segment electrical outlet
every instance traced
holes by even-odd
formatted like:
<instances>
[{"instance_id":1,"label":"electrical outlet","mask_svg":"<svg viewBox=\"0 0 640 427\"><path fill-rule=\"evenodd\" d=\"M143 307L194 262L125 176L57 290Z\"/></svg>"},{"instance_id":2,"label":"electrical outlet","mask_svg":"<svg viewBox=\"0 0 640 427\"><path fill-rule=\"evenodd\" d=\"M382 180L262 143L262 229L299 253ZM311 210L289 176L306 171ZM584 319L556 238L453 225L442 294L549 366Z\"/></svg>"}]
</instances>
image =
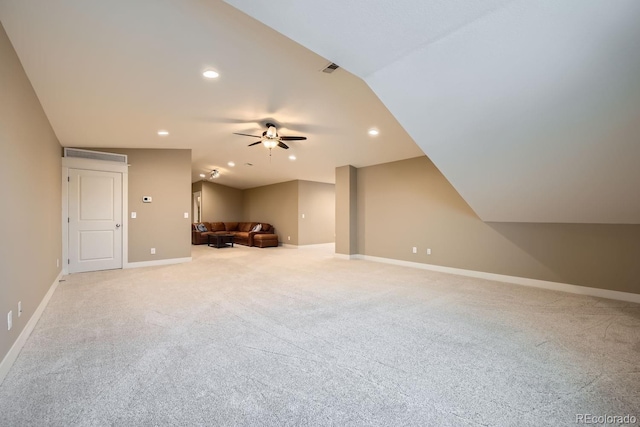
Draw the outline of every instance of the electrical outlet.
<instances>
[{"instance_id":1,"label":"electrical outlet","mask_svg":"<svg viewBox=\"0 0 640 427\"><path fill-rule=\"evenodd\" d=\"M184 218L187 219L189 218L189 213L187 212L184 213Z\"/></svg>"},{"instance_id":2,"label":"electrical outlet","mask_svg":"<svg viewBox=\"0 0 640 427\"><path fill-rule=\"evenodd\" d=\"M155 248L151 248L150 253L152 254L156 254L156 250Z\"/></svg>"},{"instance_id":3,"label":"electrical outlet","mask_svg":"<svg viewBox=\"0 0 640 427\"><path fill-rule=\"evenodd\" d=\"M303 212L302 217L303 220L305 218L305 214Z\"/></svg>"},{"instance_id":4,"label":"electrical outlet","mask_svg":"<svg viewBox=\"0 0 640 427\"><path fill-rule=\"evenodd\" d=\"M8 326L8 330L11 330L12 326L12 311L9 311L7 317Z\"/></svg>"},{"instance_id":5,"label":"electrical outlet","mask_svg":"<svg viewBox=\"0 0 640 427\"><path fill-rule=\"evenodd\" d=\"M412 251L415 255L417 252L417 247L413 247L412 250Z\"/></svg>"},{"instance_id":6,"label":"electrical outlet","mask_svg":"<svg viewBox=\"0 0 640 427\"><path fill-rule=\"evenodd\" d=\"M431 255L431 250L429 247L427 250L427 255Z\"/></svg>"},{"instance_id":7,"label":"electrical outlet","mask_svg":"<svg viewBox=\"0 0 640 427\"><path fill-rule=\"evenodd\" d=\"M22 308L21 301L19 301L18 304L18 317L20 317L22 313Z\"/></svg>"},{"instance_id":8,"label":"electrical outlet","mask_svg":"<svg viewBox=\"0 0 640 427\"><path fill-rule=\"evenodd\" d=\"M137 213L135 212L131 212L131 218L134 219L137 217Z\"/></svg>"},{"instance_id":9,"label":"electrical outlet","mask_svg":"<svg viewBox=\"0 0 640 427\"><path fill-rule=\"evenodd\" d=\"M56 261L56 267L59 267L60 265L60 261L58 258Z\"/></svg>"},{"instance_id":10,"label":"electrical outlet","mask_svg":"<svg viewBox=\"0 0 640 427\"><path fill-rule=\"evenodd\" d=\"M290 235L289 237L288 235L288 241L292 240L291 239Z\"/></svg>"}]
</instances>

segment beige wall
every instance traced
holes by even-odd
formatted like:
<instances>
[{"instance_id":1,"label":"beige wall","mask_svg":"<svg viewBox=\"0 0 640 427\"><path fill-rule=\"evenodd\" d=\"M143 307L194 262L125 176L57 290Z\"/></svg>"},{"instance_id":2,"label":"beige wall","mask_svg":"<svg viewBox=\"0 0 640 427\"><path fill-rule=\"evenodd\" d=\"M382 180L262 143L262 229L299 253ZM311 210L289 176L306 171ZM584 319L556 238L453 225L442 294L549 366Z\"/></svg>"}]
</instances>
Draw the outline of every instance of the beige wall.
<instances>
[{"instance_id":1,"label":"beige wall","mask_svg":"<svg viewBox=\"0 0 640 427\"><path fill-rule=\"evenodd\" d=\"M61 221L61 147L9 41L0 24L0 197L3 205L0 231L0 361L4 358L54 282L61 269L55 263L62 258ZM7 331L7 313L13 310L13 326L11 331ZM21 317L17 316L18 301L22 301L23 311Z\"/></svg>"},{"instance_id":2,"label":"beige wall","mask_svg":"<svg viewBox=\"0 0 640 427\"><path fill-rule=\"evenodd\" d=\"M640 225L538 224L516 223L485 223L480 220L428 158L421 157L402 161L362 168L357 170L358 252L366 255L544 280L627 292L640 293ZM418 247L418 254L412 254L412 246ZM426 255L426 248L431 248L433 255Z\"/></svg>"},{"instance_id":3,"label":"beige wall","mask_svg":"<svg viewBox=\"0 0 640 427\"><path fill-rule=\"evenodd\" d=\"M336 168L336 179L335 192L336 196L335 217L336 236L335 245L335 252L339 254L348 255L353 255L358 253L357 239L358 239L357 219L357 169L350 165Z\"/></svg>"},{"instance_id":4,"label":"beige wall","mask_svg":"<svg viewBox=\"0 0 640 427\"><path fill-rule=\"evenodd\" d=\"M191 150L173 149L142 149L88 148L92 150L126 154L130 163L128 181L128 240L129 262L157 261L167 259L191 257ZM142 203L142 196L152 196L152 203ZM137 212L137 219L130 218L130 212ZM150 253L151 247L156 249L155 256ZM184 218L184 212L189 213L189 218Z\"/></svg>"},{"instance_id":5,"label":"beige wall","mask_svg":"<svg viewBox=\"0 0 640 427\"><path fill-rule=\"evenodd\" d=\"M298 245L304 245L330 243L335 241L335 185L325 183L306 181L298 181L298 219L299 223L298 232Z\"/></svg>"},{"instance_id":6,"label":"beige wall","mask_svg":"<svg viewBox=\"0 0 640 427\"><path fill-rule=\"evenodd\" d=\"M295 245L303 245L333 242L335 231L335 185L308 181L292 181L242 190L206 181L192 183L192 192L202 191L203 221L260 221L270 223L275 227L281 243ZM305 218L300 217L304 212Z\"/></svg>"},{"instance_id":7,"label":"beige wall","mask_svg":"<svg viewBox=\"0 0 640 427\"><path fill-rule=\"evenodd\" d=\"M298 231L298 181L290 181L282 183L248 189L243 191L243 203L244 213L243 217L244 221L259 221L269 223L274 226L279 237L279 241L284 244L298 245L299 240Z\"/></svg>"},{"instance_id":8,"label":"beige wall","mask_svg":"<svg viewBox=\"0 0 640 427\"><path fill-rule=\"evenodd\" d=\"M211 222L224 221L241 221L244 215L243 208L243 195L241 190L211 182L201 181L202 191L202 205L203 221Z\"/></svg>"}]
</instances>

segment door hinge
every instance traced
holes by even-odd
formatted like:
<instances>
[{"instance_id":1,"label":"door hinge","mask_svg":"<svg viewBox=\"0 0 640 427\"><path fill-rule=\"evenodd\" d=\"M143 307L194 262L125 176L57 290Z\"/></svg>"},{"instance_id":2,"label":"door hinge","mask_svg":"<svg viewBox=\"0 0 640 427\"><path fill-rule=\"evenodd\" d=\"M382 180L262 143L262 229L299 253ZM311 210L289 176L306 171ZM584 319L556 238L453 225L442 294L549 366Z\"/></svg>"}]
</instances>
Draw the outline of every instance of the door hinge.
<instances>
[{"instance_id":1,"label":"door hinge","mask_svg":"<svg viewBox=\"0 0 640 427\"><path fill-rule=\"evenodd\" d=\"M70 263L70 259L68 259L68 266Z\"/></svg>"},{"instance_id":2,"label":"door hinge","mask_svg":"<svg viewBox=\"0 0 640 427\"><path fill-rule=\"evenodd\" d=\"M68 223L70 223L70 218L68 216Z\"/></svg>"},{"instance_id":3,"label":"door hinge","mask_svg":"<svg viewBox=\"0 0 640 427\"><path fill-rule=\"evenodd\" d=\"M67 179L69 183L70 181L70 177L68 175Z\"/></svg>"}]
</instances>

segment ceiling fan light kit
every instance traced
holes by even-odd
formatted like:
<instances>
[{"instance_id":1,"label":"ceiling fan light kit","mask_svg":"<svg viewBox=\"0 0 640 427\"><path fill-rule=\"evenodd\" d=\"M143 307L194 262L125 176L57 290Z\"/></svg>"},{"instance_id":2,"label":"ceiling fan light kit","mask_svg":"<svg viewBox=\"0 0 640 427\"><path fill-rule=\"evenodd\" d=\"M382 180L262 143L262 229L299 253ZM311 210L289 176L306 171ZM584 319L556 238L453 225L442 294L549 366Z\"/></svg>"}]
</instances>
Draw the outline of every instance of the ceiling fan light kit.
<instances>
[{"instance_id":1,"label":"ceiling fan light kit","mask_svg":"<svg viewBox=\"0 0 640 427\"><path fill-rule=\"evenodd\" d=\"M234 134L243 136L247 136L256 138L260 138L260 140L248 145L253 146L261 143L270 150L270 156L271 154L271 150L277 146L284 149L289 149L289 146L282 141L293 141L306 140L307 138L303 136L282 136L277 133L276 126L272 123L266 123L267 130L263 132L261 136L257 135L253 135L241 133L234 133Z\"/></svg>"},{"instance_id":2,"label":"ceiling fan light kit","mask_svg":"<svg viewBox=\"0 0 640 427\"><path fill-rule=\"evenodd\" d=\"M273 139L264 139L262 142L265 147L271 150L271 149L275 148L278 144L277 140Z\"/></svg>"}]
</instances>

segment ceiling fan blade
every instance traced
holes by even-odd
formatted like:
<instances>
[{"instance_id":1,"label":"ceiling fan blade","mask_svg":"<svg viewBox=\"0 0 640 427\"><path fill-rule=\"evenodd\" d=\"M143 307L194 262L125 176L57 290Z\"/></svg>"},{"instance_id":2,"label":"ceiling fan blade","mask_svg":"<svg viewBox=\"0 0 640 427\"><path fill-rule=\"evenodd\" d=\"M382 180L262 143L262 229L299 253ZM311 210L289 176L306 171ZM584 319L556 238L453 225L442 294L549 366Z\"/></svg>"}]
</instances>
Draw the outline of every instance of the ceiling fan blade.
<instances>
[{"instance_id":1,"label":"ceiling fan blade","mask_svg":"<svg viewBox=\"0 0 640 427\"><path fill-rule=\"evenodd\" d=\"M287 145L280 141L278 144L278 146L284 149L289 149L289 147Z\"/></svg>"},{"instance_id":2,"label":"ceiling fan blade","mask_svg":"<svg viewBox=\"0 0 640 427\"><path fill-rule=\"evenodd\" d=\"M280 139L284 141L289 141L306 140L307 138L308 137L298 136L280 136Z\"/></svg>"},{"instance_id":3,"label":"ceiling fan blade","mask_svg":"<svg viewBox=\"0 0 640 427\"><path fill-rule=\"evenodd\" d=\"M262 141L258 141L254 143L248 145L249 147L252 146L262 143Z\"/></svg>"},{"instance_id":4,"label":"ceiling fan blade","mask_svg":"<svg viewBox=\"0 0 640 427\"><path fill-rule=\"evenodd\" d=\"M234 134L243 136L247 136L261 138L261 136L252 135L248 134L240 133L234 133Z\"/></svg>"}]
</instances>

